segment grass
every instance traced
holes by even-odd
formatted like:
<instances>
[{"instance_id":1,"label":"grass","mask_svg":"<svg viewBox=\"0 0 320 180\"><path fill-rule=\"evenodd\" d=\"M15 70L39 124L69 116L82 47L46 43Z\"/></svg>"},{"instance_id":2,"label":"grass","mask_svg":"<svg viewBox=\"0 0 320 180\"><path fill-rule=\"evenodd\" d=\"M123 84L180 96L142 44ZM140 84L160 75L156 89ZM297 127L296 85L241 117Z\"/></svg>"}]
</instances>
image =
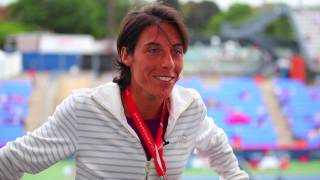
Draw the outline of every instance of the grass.
<instances>
[{"instance_id":1,"label":"grass","mask_svg":"<svg viewBox=\"0 0 320 180\"><path fill-rule=\"evenodd\" d=\"M320 170L319 172L320 166L320 161L315 161L315 160L307 163L303 163L296 161L291 161L290 165L289 165L288 169L284 170L281 171L281 174L292 175L320 175ZM259 170L248 168L250 169L248 169L250 173L256 175L256 174L260 175L279 174L280 172L280 170L275 169L263 170Z\"/></svg>"},{"instance_id":2,"label":"grass","mask_svg":"<svg viewBox=\"0 0 320 180\"><path fill-rule=\"evenodd\" d=\"M27 174L27 173L23 176L22 180L55 180L59 179L60 180L69 180L74 179L74 161L70 160L63 160L54 165L38 174L34 175ZM319 172L320 164L320 160L316 161L311 161L307 163L301 163L297 161L291 161L290 165L289 165L288 169L281 171L281 174L286 175L311 175L320 176L320 170ZM184 175L193 177L198 176L214 176L218 175L209 168L190 168L186 169ZM246 167L246 171L253 175L276 175L280 173L280 171L276 169L262 170L258 170Z\"/></svg>"},{"instance_id":3,"label":"grass","mask_svg":"<svg viewBox=\"0 0 320 180\"><path fill-rule=\"evenodd\" d=\"M30 174L26 173L24 175L22 178L22 180L70 180L75 179L74 168L74 161L70 160L64 160L59 162L47 169L35 175Z\"/></svg>"}]
</instances>

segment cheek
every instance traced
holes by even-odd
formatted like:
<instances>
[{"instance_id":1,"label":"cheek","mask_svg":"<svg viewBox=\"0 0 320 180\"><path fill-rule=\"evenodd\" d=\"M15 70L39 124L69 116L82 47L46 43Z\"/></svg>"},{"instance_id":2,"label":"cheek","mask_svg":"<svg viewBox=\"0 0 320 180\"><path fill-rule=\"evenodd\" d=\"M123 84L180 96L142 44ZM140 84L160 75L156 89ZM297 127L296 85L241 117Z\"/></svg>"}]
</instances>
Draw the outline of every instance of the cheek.
<instances>
[{"instance_id":1,"label":"cheek","mask_svg":"<svg viewBox=\"0 0 320 180\"><path fill-rule=\"evenodd\" d=\"M139 63L141 64L137 64L133 69L133 72L131 73L134 73L136 77L137 78L141 80L145 79L148 75L149 72L151 71L149 66L144 63Z\"/></svg>"},{"instance_id":2,"label":"cheek","mask_svg":"<svg viewBox=\"0 0 320 180\"><path fill-rule=\"evenodd\" d=\"M183 60L181 60L175 63L175 68L177 73L180 74L181 70L182 71L184 63L183 64Z\"/></svg>"}]
</instances>

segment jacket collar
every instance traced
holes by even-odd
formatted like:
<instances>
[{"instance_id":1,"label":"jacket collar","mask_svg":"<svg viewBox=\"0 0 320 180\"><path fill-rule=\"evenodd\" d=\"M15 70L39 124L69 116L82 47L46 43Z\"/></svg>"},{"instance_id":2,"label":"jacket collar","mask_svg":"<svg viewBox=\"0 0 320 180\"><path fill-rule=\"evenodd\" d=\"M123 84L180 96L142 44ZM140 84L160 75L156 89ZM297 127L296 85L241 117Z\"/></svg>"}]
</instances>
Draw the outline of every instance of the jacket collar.
<instances>
[{"instance_id":1,"label":"jacket collar","mask_svg":"<svg viewBox=\"0 0 320 180\"><path fill-rule=\"evenodd\" d=\"M195 97L186 89L178 85L175 85L175 86L170 97L170 104L171 106L169 110L170 114L169 116L167 129L166 131L165 138L167 138L169 136L173 129L175 124L177 121L179 117L191 104L194 101Z\"/></svg>"},{"instance_id":2,"label":"jacket collar","mask_svg":"<svg viewBox=\"0 0 320 180\"><path fill-rule=\"evenodd\" d=\"M115 83L110 82L104 85L97 87L96 91L94 91L92 95L92 99L99 104L108 111L125 127L134 135L138 138L134 131L127 122L124 111L121 99L120 90L119 86ZM176 122L181 113L186 110L193 101L195 97L187 90L177 85L173 89L172 95L170 97L170 104L171 106L169 112L170 112L166 134L166 138L170 134L173 129Z\"/></svg>"}]
</instances>

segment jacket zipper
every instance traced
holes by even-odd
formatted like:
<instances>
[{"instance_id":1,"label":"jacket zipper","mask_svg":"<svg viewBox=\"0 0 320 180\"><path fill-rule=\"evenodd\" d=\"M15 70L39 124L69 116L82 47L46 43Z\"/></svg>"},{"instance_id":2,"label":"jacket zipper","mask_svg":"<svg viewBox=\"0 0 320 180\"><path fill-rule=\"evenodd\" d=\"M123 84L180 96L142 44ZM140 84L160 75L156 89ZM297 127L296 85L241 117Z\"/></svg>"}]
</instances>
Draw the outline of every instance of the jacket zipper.
<instances>
[{"instance_id":1,"label":"jacket zipper","mask_svg":"<svg viewBox=\"0 0 320 180\"><path fill-rule=\"evenodd\" d=\"M146 160L145 174L145 180L149 179L148 178L148 176L151 166L151 160L147 161Z\"/></svg>"}]
</instances>

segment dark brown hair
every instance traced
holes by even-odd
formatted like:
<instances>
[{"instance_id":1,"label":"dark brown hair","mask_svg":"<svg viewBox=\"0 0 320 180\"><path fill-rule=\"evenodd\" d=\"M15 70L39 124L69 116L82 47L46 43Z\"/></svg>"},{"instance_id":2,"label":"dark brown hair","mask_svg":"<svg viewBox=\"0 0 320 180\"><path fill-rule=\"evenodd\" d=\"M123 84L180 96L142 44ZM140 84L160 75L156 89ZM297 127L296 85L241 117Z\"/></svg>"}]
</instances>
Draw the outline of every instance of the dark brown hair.
<instances>
[{"instance_id":1,"label":"dark brown hair","mask_svg":"<svg viewBox=\"0 0 320 180\"><path fill-rule=\"evenodd\" d=\"M158 25L158 27L160 23L168 23L173 25L176 29L179 34L182 41L184 54L188 48L189 38L186 27L181 17L177 11L173 8L169 6L163 4L157 3L152 3L143 7L139 10L129 12L124 18L121 23L120 30L117 41L117 49L118 55L114 61L115 68L119 71L119 75L112 80L119 85L120 89L126 88L130 83L131 79L131 75L130 68L123 63L121 59L121 48L125 46L128 54L133 54L138 40L141 34L146 27L153 25Z\"/></svg>"}]
</instances>

